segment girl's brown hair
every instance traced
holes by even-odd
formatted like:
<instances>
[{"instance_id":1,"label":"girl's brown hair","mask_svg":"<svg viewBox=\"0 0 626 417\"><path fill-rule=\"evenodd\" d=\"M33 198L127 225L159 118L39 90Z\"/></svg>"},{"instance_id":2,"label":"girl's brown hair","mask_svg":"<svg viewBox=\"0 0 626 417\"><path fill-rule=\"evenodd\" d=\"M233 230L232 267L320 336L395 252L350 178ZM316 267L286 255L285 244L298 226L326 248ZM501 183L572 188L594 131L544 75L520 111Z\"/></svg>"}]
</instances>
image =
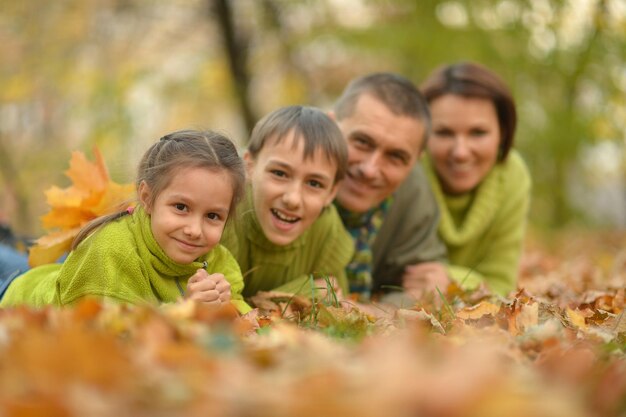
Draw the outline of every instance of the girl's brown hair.
<instances>
[{"instance_id":1,"label":"girl's brown hair","mask_svg":"<svg viewBox=\"0 0 626 417\"><path fill-rule=\"evenodd\" d=\"M233 199L230 206L229 218L233 217L236 206L244 194L245 175L244 162L238 154L235 146L227 137L212 131L181 130L169 134L163 137L149 148L143 156L139 164L136 182L137 190L144 181L151 191L150 200L148 204L152 205L160 193L168 186L176 171L182 168L206 168L216 170L224 170L230 174L233 190ZM124 210L95 219L83 227L72 243L72 250L90 234L105 224L123 216L129 212ZM210 192L210 184L207 184L207 192Z\"/></svg>"}]
</instances>

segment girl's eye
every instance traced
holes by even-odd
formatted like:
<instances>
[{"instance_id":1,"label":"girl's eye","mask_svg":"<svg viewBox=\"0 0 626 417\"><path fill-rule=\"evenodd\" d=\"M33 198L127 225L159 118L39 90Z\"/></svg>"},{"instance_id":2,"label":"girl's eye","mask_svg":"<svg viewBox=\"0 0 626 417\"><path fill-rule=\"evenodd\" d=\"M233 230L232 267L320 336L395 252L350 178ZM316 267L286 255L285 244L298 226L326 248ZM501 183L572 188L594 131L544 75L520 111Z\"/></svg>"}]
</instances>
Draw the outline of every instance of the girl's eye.
<instances>
[{"instance_id":1,"label":"girl's eye","mask_svg":"<svg viewBox=\"0 0 626 417\"><path fill-rule=\"evenodd\" d=\"M187 207L185 204L179 203L177 203L173 205L177 210L182 211L186 211Z\"/></svg>"},{"instance_id":2,"label":"girl's eye","mask_svg":"<svg viewBox=\"0 0 626 417\"><path fill-rule=\"evenodd\" d=\"M221 218L219 214L211 212L207 214L207 218L211 219L212 220L220 220Z\"/></svg>"}]
</instances>

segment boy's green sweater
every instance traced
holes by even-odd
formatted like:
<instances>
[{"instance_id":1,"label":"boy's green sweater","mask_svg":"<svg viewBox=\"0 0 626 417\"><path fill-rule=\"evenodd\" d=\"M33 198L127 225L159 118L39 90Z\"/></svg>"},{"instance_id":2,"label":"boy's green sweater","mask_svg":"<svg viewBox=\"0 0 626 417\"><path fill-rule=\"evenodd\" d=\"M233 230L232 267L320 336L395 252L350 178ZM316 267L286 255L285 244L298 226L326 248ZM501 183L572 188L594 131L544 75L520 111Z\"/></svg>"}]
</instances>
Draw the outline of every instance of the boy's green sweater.
<instances>
[{"instance_id":1,"label":"boy's green sweater","mask_svg":"<svg viewBox=\"0 0 626 417\"><path fill-rule=\"evenodd\" d=\"M340 218L333 205L325 209L308 230L290 244L283 246L276 245L267 239L259 223L253 207L250 189L249 188L245 199L237 209L238 215L227 226L222 238L222 244L230 250L237 260L244 275L245 286L242 294L247 297L255 295L257 292L275 290L309 295L314 290L311 286L311 276L318 278L325 276L332 276L336 278L344 294L348 292L345 268L354 253L353 240L344 228Z\"/></svg>"},{"instance_id":2,"label":"boy's green sweater","mask_svg":"<svg viewBox=\"0 0 626 417\"><path fill-rule=\"evenodd\" d=\"M164 252L153 237L149 217L142 208L138 207L133 214L124 216L103 226L85 239L68 257L63 264L44 265L31 270L16 279L9 287L0 303L0 307L23 305L38 307L49 305L62 306L71 304L87 296L134 304L147 303L155 304L176 301L184 296L188 279L200 268L205 268L208 273L222 273L231 285L232 304L243 314L251 309L242 299L243 280L239 267L229 251L221 245L217 245L206 255L189 264L178 264L171 260Z\"/></svg>"},{"instance_id":3,"label":"boy's green sweater","mask_svg":"<svg viewBox=\"0 0 626 417\"><path fill-rule=\"evenodd\" d=\"M513 149L505 162L496 164L476 189L469 193L457 196L444 194L428 156L424 157L422 162L440 207L441 214L439 233L447 247L450 264L448 268L449 275L465 288L475 288L482 281L494 292L504 295L515 289L530 200L531 180L528 169L520 155Z\"/></svg>"}]
</instances>

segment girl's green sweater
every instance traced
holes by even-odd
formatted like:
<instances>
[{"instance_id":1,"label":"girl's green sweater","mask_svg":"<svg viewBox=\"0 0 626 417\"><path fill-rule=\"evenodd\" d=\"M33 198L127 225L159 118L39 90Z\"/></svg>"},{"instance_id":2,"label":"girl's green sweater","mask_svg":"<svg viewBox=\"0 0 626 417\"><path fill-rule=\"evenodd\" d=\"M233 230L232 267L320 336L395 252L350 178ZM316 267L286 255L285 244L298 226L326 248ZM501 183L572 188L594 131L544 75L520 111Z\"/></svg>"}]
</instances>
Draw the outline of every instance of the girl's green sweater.
<instances>
[{"instance_id":1,"label":"girl's green sweater","mask_svg":"<svg viewBox=\"0 0 626 417\"><path fill-rule=\"evenodd\" d=\"M188 279L200 268L205 268L208 273L222 273L231 285L232 304L243 314L251 309L242 299L243 280L240 269L230 252L219 244L204 256L189 264L178 264L171 260L156 242L152 233L149 217L140 206L131 214L106 224L89 236L70 254L63 264L44 265L30 270L11 283L0 303L0 307L27 305L38 307L49 305L62 306L72 304L84 297L88 296L134 304L173 302L183 297Z\"/></svg>"},{"instance_id":2,"label":"girl's green sweater","mask_svg":"<svg viewBox=\"0 0 626 417\"><path fill-rule=\"evenodd\" d=\"M457 196L444 194L429 157L425 156L422 162L428 174L430 182L440 207L441 215L439 230L440 236L447 246L449 261L448 272L452 279L468 289L477 287L483 281L493 292L504 295L515 289L530 200L531 180L528 169L520 155L513 149L504 162L496 164L478 187L469 193Z\"/></svg>"}]
</instances>

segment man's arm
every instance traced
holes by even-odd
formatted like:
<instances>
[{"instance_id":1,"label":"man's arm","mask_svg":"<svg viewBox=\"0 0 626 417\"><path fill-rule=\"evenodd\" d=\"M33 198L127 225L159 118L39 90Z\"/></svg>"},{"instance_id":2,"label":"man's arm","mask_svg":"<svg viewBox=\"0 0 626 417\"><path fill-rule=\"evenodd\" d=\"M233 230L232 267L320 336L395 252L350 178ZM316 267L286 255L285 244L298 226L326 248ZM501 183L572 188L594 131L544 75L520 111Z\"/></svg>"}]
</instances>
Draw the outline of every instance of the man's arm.
<instances>
[{"instance_id":1,"label":"man's arm","mask_svg":"<svg viewBox=\"0 0 626 417\"><path fill-rule=\"evenodd\" d=\"M402 277L406 266L426 262L446 262L446 248L437 233L439 218L439 209L425 174L418 162L407 178L394 194L394 201L382 225L373 247L374 265L374 290L389 290L384 286L402 288Z\"/></svg>"}]
</instances>

